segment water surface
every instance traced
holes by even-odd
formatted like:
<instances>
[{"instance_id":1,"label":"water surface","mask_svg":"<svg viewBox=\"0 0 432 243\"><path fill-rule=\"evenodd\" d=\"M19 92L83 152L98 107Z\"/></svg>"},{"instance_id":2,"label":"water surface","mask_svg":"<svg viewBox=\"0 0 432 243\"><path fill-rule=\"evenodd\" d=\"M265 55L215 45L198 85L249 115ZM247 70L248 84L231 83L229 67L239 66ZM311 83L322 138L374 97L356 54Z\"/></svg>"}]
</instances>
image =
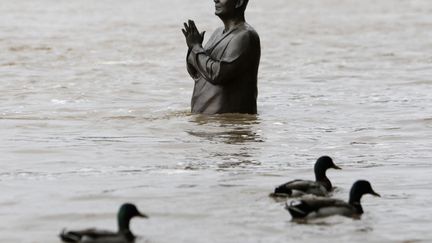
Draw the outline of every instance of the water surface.
<instances>
[{"instance_id":1,"label":"water surface","mask_svg":"<svg viewBox=\"0 0 432 243\"><path fill-rule=\"evenodd\" d=\"M209 117L189 114L189 103L193 85L185 69L185 41L180 29L183 21L193 18L199 28L209 33L222 24L213 14L213 1L172 0L150 1L105 1L4 0L0 6L0 135L0 188L0 238L2 242L59 242L57 235L63 227L78 228L94 226L115 229L115 213L121 202L133 202L152 218L132 221L132 230L142 237L138 242L308 242L331 241L358 242L432 242L431 196L432 76L432 6L428 0L386 0L376 1L332 0L312 1L258 0L250 2L247 18L261 36L262 52L259 80L259 114L255 116L230 115ZM365 212L361 221L336 217L308 224L293 223L282 202L276 202L266 196L275 186L290 179L313 178L312 169L315 159L324 154L332 156L343 171L329 171L329 177L338 188L334 197L347 199L350 186L356 179L369 179L382 198L363 197Z\"/></svg>"}]
</instances>

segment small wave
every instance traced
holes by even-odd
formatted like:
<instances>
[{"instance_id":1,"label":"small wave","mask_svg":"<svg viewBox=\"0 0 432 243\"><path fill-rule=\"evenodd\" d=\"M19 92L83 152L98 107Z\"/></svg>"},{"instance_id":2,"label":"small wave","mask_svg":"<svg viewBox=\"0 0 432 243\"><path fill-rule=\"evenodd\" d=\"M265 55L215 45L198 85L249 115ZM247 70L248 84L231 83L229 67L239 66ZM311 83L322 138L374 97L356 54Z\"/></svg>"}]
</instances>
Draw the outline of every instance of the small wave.
<instances>
[{"instance_id":1,"label":"small wave","mask_svg":"<svg viewBox=\"0 0 432 243\"><path fill-rule=\"evenodd\" d=\"M51 51L52 49L51 47L43 46L31 46L23 45L21 46L14 46L9 48L9 51L14 52L31 51Z\"/></svg>"},{"instance_id":2,"label":"small wave","mask_svg":"<svg viewBox=\"0 0 432 243\"><path fill-rule=\"evenodd\" d=\"M31 180L35 180L58 179L66 177L74 177L78 175L82 177L91 176L95 176L102 175L100 176L111 175L131 175L136 174L147 173L151 169L145 168L140 168L120 166L118 167L108 167L98 168L88 167L65 171L55 172L49 172L27 171L5 172L0 173L0 180L24 179Z\"/></svg>"},{"instance_id":3,"label":"small wave","mask_svg":"<svg viewBox=\"0 0 432 243\"><path fill-rule=\"evenodd\" d=\"M163 65L163 63L162 61L150 60L115 60L111 61L102 61L97 64L102 65L109 65L116 66L114 65L121 66L153 66L158 67Z\"/></svg>"}]
</instances>

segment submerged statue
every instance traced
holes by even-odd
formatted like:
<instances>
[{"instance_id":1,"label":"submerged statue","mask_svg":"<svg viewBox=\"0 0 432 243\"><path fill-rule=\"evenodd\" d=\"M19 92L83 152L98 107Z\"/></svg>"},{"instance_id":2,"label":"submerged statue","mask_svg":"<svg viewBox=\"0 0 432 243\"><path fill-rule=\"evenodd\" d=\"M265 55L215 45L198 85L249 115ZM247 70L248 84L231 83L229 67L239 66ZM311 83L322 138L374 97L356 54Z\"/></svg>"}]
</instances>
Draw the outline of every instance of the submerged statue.
<instances>
[{"instance_id":1,"label":"submerged statue","mask_svg":"<svg viewBox=\"0 0 432 243\"><path fill-rule=\"evenodd\" d=\"M193 20L190 20L184 24L182 31L185 36L188 48L187 57L187 68L188 72L195 82L191 103L191 107L192 113L214 114L227 113L240 113L257 114L257 80L260 57L260 40L257 33L245 20L244 13L249 0L214 0L215 4L215 13L223 22L224 26L217 29L212 35L204 47L202 45L205 32L199 32Z\"/></svg>"}]
</instances>

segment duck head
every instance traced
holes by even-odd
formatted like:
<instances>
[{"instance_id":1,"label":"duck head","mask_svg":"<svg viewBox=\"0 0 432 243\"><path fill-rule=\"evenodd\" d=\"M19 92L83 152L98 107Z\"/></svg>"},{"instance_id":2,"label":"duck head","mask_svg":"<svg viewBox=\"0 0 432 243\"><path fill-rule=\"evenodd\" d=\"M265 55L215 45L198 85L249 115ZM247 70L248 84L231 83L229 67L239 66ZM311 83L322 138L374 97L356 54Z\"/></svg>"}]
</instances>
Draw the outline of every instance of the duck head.
<instances>
[{"instance_id":1,"label":"duck head","mask_svg":"<svg viewBox=\"0 0 432 243\"><path fill-rule=\"evenodd\" d=\"M137 207L133 204L129 203L124 203L120 208L117 215L118 221L119 230L120 232L131 231L129 230L129 226L130 220L134 217L139 217L148 218L148 216L138 211Z\"/></svg>"},{"instance_id":2,"label":"duck head","mask_svg":"<svg viewBox=\"0 0 432 243\"><path fill-rule=\"evenodd\" d=\"M363 211L360 203L361 199L364 194L370 194L379 197L381 196L373 190L371 185L369 181L363 180L357 180L353 185L350 192L350 196L349 203L354 206L357 210L359 214L363 213Z\"/></svg>"},{"instance_id":3,"label":"duck head","mask_svg":"<svg viewBox=\"0 0 432 243\"><path fill-rule=\"evenodd\" d=\"M329 179L327 178L326 173L327 169L336 169L340 170L341 168L335 165L331 157L327 156L321 156L316 162L314 168L315 175L316 179L316 181L322 183L327 190L327 191L331 191L332 187L332 185Z\"/></svg>"}]
</instances>

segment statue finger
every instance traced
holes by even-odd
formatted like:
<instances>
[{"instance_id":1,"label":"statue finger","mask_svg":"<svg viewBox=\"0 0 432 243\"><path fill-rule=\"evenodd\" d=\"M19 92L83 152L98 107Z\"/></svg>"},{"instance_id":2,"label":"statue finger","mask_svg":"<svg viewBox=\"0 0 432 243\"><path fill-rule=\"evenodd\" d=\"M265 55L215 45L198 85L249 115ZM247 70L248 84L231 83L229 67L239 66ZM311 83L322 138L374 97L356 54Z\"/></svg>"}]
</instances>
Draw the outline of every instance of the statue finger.
<instances>
[{"instance_id":1,"label":"statue finger","mask_svg":"<svg viewBox=\"0 0 432 243\"><path fill-rule=\"evenodd\" d=\"M185 22L184 24L184 28L187 33L190 32L190 28Z\"/></svg>"},{"instance_id":2,"label":"statue finger","mask_svg":"<svg viewBox=\"0 0 432 243\"><path fill-rule=\"evenodd\" d=\"M195 24L193 20L189 20L189 24L191 31L199 33L198 32L198 31Z\"/></svg>"}]
</instances>

